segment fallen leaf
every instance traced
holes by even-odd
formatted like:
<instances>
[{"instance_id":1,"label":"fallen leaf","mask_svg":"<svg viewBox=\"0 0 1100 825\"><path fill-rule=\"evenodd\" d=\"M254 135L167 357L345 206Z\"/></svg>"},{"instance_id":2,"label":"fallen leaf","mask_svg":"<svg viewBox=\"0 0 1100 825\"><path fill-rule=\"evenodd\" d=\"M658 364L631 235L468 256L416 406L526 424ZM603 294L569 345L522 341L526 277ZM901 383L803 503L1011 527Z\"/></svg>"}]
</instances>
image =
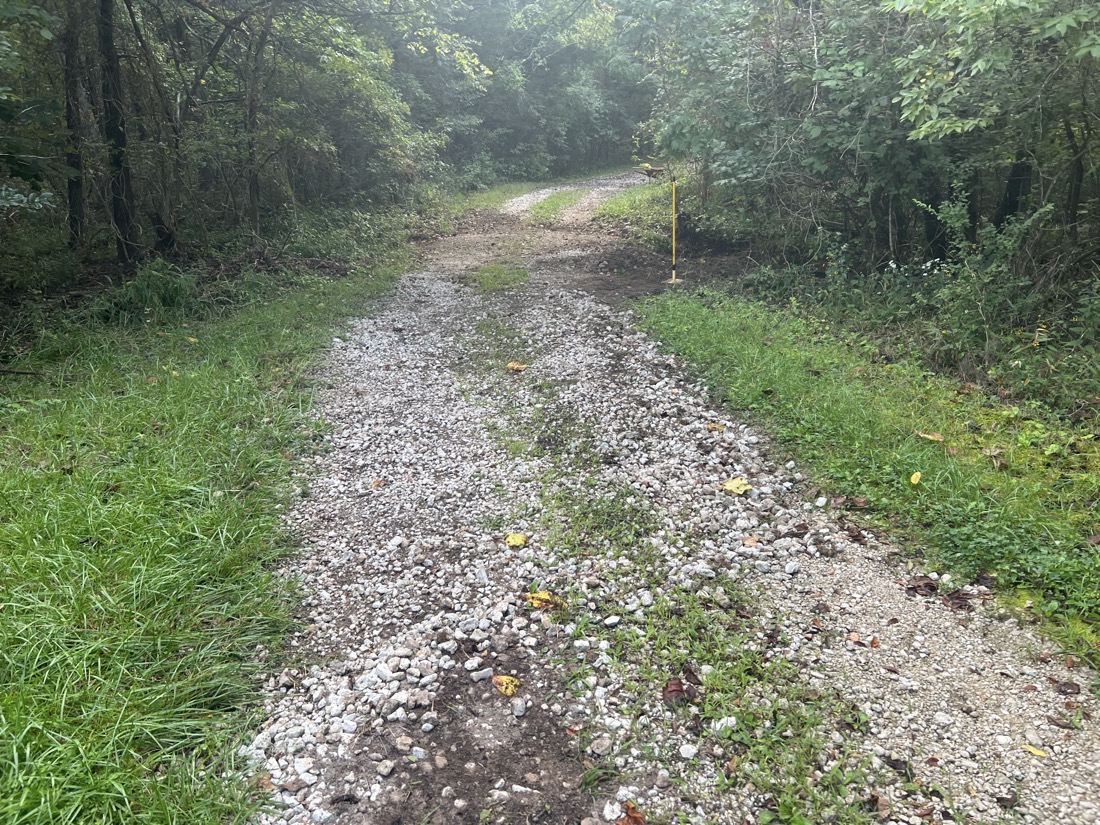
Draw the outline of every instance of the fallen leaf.
<instances>
[{"instance_id":1,"label":"fallen leaf","mask_svg":"<svg viewBox=\"0 0 1100 825\"><path fill-rule=\"evenodd\" d=\"M872 792L866 801L871 810L876 813L878 818L884 821L890 818L891 812L891 808L888 798L876 792Z\"/></svg>"},{"instance_id":2,"label":"fallen leaf","mask_svg":"<svg viewBox=\"0 0 1100 825\"><path fill-rule=\"evenodd\" d=\"M734 756L729 759L725 765L725 770L727 778L731 778L737 769L739 760L737 756Z\"/></svg>"},{"instance_id":3,"label":"fallen leaf","mask_svg":"<svg viewBox=\"0 0 1100 825\"><path fill-rule=\"evenodd\" d=\"M520 685L520 680L514 677L505 675L492 675L492 682L499 692L505 696L511 697L516 693Z\"/></svg>"},{"instance_id":4,"label":"fallen leaf","mask_svg":"<svg viewBox=\"0 0 1100 825\"><path fill-rule=\"evenodd\" d=\"M760 537L753 535L755 536L746 536L742 538L743 544L750 547L760 545Z\"/></svg>"},{"instance_id":5,"label":"fallen leaf","mask_svg":"<svg viewBox=\"0 0 1100 825\"><path fill-rule=\"evenodd\" d=\"M528 602L533 608L538 609L564 608L568 605L565 599L557 595L545 590L522 593L522 598Z\"/></svg>"},{"instance_id":6,"label":"fallen leaf","mask_svg":"<svg viewBox=\"0 0 1100 825\"><path fill-rule=\"evenodd\" d=\"M198 339L194 337L188 336L186 339L187 342L191 344L196 344L200 341Z\"/></svg>"},{"instance_id":7,"label":"fallen leaf","mask_svg":"<svg viewBox=\"0 0 1100 825\"><path fill-rule=\"evenodd\" d=\"M376 489L381 488L385 483L385 479L375 479L372 483L372 487Z\"/></svg>"},{"instance_id":8,"label":"fallen leaf","mask_svg":"<svg viewBox=\"0 0 1100 825\"><path fill-rule=\"evenodd\" d=\"M1099 534L1089 536L1087 540L1090 545L1100 545L1100 534Z\"/></svg>"},{"instance_id":9,"label":"fallen leaf","mask_svg":"<svg viewBox=\"0 0 1100 825\"><path fill-rule=\"evenodd\" d=\"M999 806L1007 810L1015 807L1018 803L1019 799L1018 794L1014 791L1010 791L1007 795L995 797L995 800Z\"/></svg>"},{"instance_id":10,"label":"fallen leaf","mask_svg":"<svg viewBox=\"0 0 1100 825\"><path fill-rule=\"evenodd\" d=\"M1067 696L1072 695L1077 695L1081 693L1081 688L1079 684L1071 681L1060 681L1052 677L1048 677L1048 681L1050 682L1057 693Z\"/></svg>"},{"instance_id":11,"label":"fallen leaf","mask_svg":"<svg viewBox=\"0 0 1100 825\"><path fill-rule=\"evenodd\" d=\"M855 632L850 632L847 637L848 641L862 646L861 638L859 633Z\"/></svg>"},{"instance_id":12,"label":"fallen leaf","mask_svg":"<svg viewBox=\"0 0 1100 825\"><path fill-rule=\"evenodd\" d=\"M877 636L872 636L868 643L871 648L876 648L880 646L880 642Z\"/></svg>"},{"instance_id":13,"label":"fallen leaf","mask_svg":"<svg viewBox=\"0 0 1100 825\"><path fill-rule=\"evenodd\" d=\"M1021 688L1022 692L1037 692L1038 689L1036 685L1032 684L1026 684Z\"/></svg>"},{"instance_id":14,"label":"fallen leaf","mask_svg":"<svg viewBox=\"0 0 1100 825\"><path fill-rule=\"evenodd\" d=\"M1072 722L1053 715L1047 715L1046 720L1055 726L1067 730L1078 730L1078 727Z\"/></svg>"},{"instance_id":15,"label":"fallen leaf","mask_svg":"<svg viewBox=\"0 0 1100 825\"><path fill-rule=\"evenodd\" d=\"M721 484L721 488L725 491L735 495L742 495L752 489L752 488L743 477L738 477L726 481Z\"/></svg>"},{"instance_id":16,"label":"fallen leaf","mask_svg":"<svg viewBox=\"0 0 1100 825\"><path fill-rule=\"evenodd\" d=\"M1066 656L1065 661L1065 665L1067 669L1071 669L1076 667L1077 663L1076 659L1072 656Z\"/></svg>"},{"instance_id":17,"label":"fallen leaf","mask_svg":"<svg viewBox=\"0 0 1100 825\"><path fill-rule=\"evenodd\" d=\"M683 704L689 700L685 691L683 681L677 677L670 677L662 690L662 699L667 706L672 707L676 707Z\"/></svg>"},{"instance_id":18,"label":"fallen leaf","mask_svg":"<svg viewBox=\"0 0 1100 825\"><path fill-rule=\"evenodd\" d=\"M851 499L851 503L853 507L860 508L866 508L869 503L869 498L865 496L859 496Z\"/></svg>"},{"instance_id":19,"label":"fallen leaf","mask_svg":"<svg viewBox=\"0 0 1100 825\"><path fill-rule=\"evenodd\" d=\"M969 612L974 609L970 599L972 598L970 594L967 594L960 591L955 592L944 596L940 600L947 606L955 610Z\"/></svg>"},{"instance_id":20,"label":"fallen leaf","mask_svg":"<svg viewBox=\"0 0 1100 825\"><path fill-rule=\"evenodd\" d=\"M915 811L915 816L922 818L927 818L933 816L935 809L935 804L930 803Z\"/></svg>"},{"instance_id":21,"label":"fallen leaf","mask_svg":"<svg viewBox=\"0 0 1100 825\"><path fill-rule=\"evenodd\" d=\"M994 446L992 447L986 447L981 449L981 454L991 457L995 457L1005 453L1005 449L998 446Z\"/></svg>"},{"instance_id":22,"label":"fallen leaf","mask_svg":"<svg viewBox=\"0 0 1100 825\"><path fill-rule=\"evenodd\" d=\"M938 590L938 585L936 581L927 576L920 575L912 577L906 585L906 591L909 596L931 596L936 594Z\"/></svg>"},{"instance_id":23,"label":"fallen leaf","mask_svg":"<svg viewBox=\"0 0 1100 825\"><path fill-rule=\"evenodd\" d=\"M938 767L940 760L938 757L933 756L925 759L925 764L931 767Z\"/></svg>"},{"instance_id":24,"label":"fallen leaf","mask_svg":"<svg viewBox=\"0 0 1100 825\"><path fill-rule=\"evenodd\" d=\"M527 365L519 361L514 360L509 362L506 366L507 371L511 373L522 373L528 368Z\"/></svg>"},{"instance_id":25,"label":"fallen leaf","mask_svg":"<svg viewBox=\"0 0 1100 825\"><path fill-rule=\"evenodd\" d=\"M615 825L646 825L646 819L644 813L637 808L632 802L628 800L624 803L622 816L615 820Z\"/></svg>"},{"instance_id":26,"label":"fallen leaf","mask_svg":"<svg viewBox=\"0 0 1100 825\"><path fill-rule=\"evenodd\" d=\"M809 525L805 523L799 523L789 528L784 532L783 537L792 537L801 538L805 536L809 533L810 529Z\"/></svg>"},{"instance_id":27,"label":"fallen leaf","mask_svg":"<svg viewBox=\"0 0 1100 825\"><path fill-rule=\"evenodd\" d=\"M1028 744L1023 744L1022 747L1024 750L1036 756L1046 758L1049 756L1046 751Z\"/></svg>"},{"instance_id":28,"label":"fallen leaf","mask_svg":"<svg viewBox=\"0 0 1100 825\"><path fill-rule=\"evenodd\" d=\"M725 432L726 426L719 422L708 422L706 425L706 429L711 432L720 433Z\"/></svg>"},{"instance_id":29,"label":"fallen leaf","mask_svg":"<svg viewBox=\"0 0 1100 825\"><path fill-rule=\"evenodd\" d=\"M913 473L910 478L910 483L913 485L919 485L921 481L922 477L922 473L918 471Z\"/></svg>"},{"instance_id":30,"label":"fallen leaf","mask_svg":"<svg viewBox=\"0 0 1100 825\"><path fill-rule=\"evenodd\" d=\"M685 665L683 669L683 678L689 683L698 686L702 686L702 681L690 666Z\"/></svg>"},{"instance_id":31,"label":"fallen leaf","mask_svg":"<svg viewBox=\"0 0 1100 825\"><path fill-rule=\"evenodd\" d=\"M505 538L505 543L507 547L517 548L524 547L528 542L528 538L526 534L520 533L510 533Z\"/></svg>"},{"instance_id":32,"label":"fallen leaf","mask_svg":"<svg viewBox=\"0 0 1100 825\"><path fill-rule=\"evenodd\" d=\"M943 442L945 439L943 435L937 432L928 432L928 433L917 431L916 435L923 439L935 442Z\"/></svg>"}]
</instances>

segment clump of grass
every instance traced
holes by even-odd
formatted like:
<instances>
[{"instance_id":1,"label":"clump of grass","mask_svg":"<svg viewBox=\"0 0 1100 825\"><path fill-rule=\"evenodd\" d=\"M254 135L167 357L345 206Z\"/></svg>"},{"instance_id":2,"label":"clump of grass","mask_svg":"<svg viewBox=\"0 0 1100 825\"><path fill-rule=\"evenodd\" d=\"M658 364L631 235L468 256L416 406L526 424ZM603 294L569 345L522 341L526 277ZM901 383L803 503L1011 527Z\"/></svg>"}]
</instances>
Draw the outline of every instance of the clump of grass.
<instances>
[{"instance_id":1,"label":"clump of grass","mask_svg":"<svg viewBox=\"0 0 1100 825\"><path fill-rule=\"evenodd\" d=\"M312 449L315 428L303 414L309 398L305 367L340 315L362 309L392 281L393 270L336 281L316 279L259 293L245 310L185 314L195 299L190 283L173 271L104 296L99 306L117 308L104 325L94 313L65 323L56 318L40 334L41 344L16 364L44 375L0 378L0 678L0 725L6 746L0 762L0 821L26 825L186 821L206 825L242 822L258 807L233 748L258 708L254 679L264 670L263 651L275 650L289 622L286 589L267 571L287 546L278 520L294 455Z\"/></svg>"},{"instance_id":2,"label":"clump of grass","mask_svg":"<svg viewBox=\"0 0 1100 825\"><path fill-rule=\"evenodd\" d=\"M865 503L864 512L891 524L924 548L937 561L969 577L981 572L994 574L1001 586L1040 594L1036 607L1068 628L1074 618L1091 623L1100 617L1100 549L1089 540L1100 531L1094 502L1100 495L1100 448L1093 435L1044 420L1038 410L993 403L975 388L960 390L959 385L904 362L884 364L876 360L877 348L808 317L794 315L720 291L706 290L688 294L668 293L639 306L648 326L691 363L735 407L751 410L834 492ZM1096 661L1096 637L1076 635L1074 642Z\"/></svg>"},{"instance_id":3,"label":"clump of grass","mask_svg":"<svg viewBox=\"0 0 1100 825\"><path fill-rule=\"evenodd\" d=\"M626 229L630 238L641 245L660 251L669 251L671 243L671 193L669 185L663 181L644 185L632 186L607 199L596 208L595 215L597 220L604 220Z\"/></svg>"},{"instance_id":4,"label":"clump of grass","mask_svg":"<svg viewBox=\"0 0 1100 825\"><path fill-rule=\"evenodd\" d=\"M498 262L483 265L470 274L469 279L478 292L484 294L506 291L521 286L529 281L530 276L528 270L521 265Z\"/></svg>"},{"instance_id":5,"label":"clump of grass","mask_svg":"<svg viewBox=\"0 0 1100 825\"><path fill-rule=\"evenodd\" d=\"M566 189L554 192L532 206L529 212L528 223L553 223L559 219L562 212L578 203L591 191L584 187Z\"/></svg>"}]
</instances>

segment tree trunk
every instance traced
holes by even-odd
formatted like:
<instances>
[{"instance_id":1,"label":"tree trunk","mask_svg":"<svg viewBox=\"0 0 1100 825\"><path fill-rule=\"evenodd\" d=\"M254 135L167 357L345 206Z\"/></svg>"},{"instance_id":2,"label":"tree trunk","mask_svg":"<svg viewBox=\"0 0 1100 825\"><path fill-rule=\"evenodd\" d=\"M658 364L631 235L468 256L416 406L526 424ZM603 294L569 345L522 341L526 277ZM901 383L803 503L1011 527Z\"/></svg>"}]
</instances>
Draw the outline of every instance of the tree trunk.
<instances>
[{"instance_id":1,"label":"tree trunk","mask_svg":"<svg viewBox=\"0 0 1100 825\"><path fill-rule=\"evenodd\" d=\"M252 70L252 74L247 103L245 129L247 137L247 144L249 171L248 192L249 197L248 206L250 229L256 239L260 234L260 173L256 143L256 133L258 129L259 107L263 85L262 74L264 69L266 46L272 27L276 4L274 0L268 6L264 27L258 39Z\"/></svg>"},{"instance_id":2,"label":"tree trunk","mask_svg":"<svg viewBox=\"0 0 1100 825\"><path fill-rule=\"evenodd\" d=\"M1077 245L1079 238L1078 228L1081 197L1085 174L1085 168L1084 157L1086 150L1079 147L1075 133L1068 119L1063 119L1063 124L1071 154L1070 180L1067 192L1064 217L1067 236L1071 243ZM1087 147L1088 133L1085 137Z\"/></svg>"},{"instance_id":3,"label":"tree trunk","mask_svg":"<svg viewBox=\"0 0 1100 825\"><path fill-rule=\"evenodd\" d=\"M114 37L114 0L100 0L97 22L98 43L102 74L102 90L104 113L104 135L107 143L109 167L108 172L112 222L116 237L117 255L120 263L129 268L139 257L132 177L127 155L127 135L122 99L122 86L121 69Z\"/></svg>"},{"instance_id":4,"label":"tree trunk","mask_svg":"<svg viewBox=\"0 0 1100 825\"><path fill-rule=\"evenodd\" d=\"M998 228L1002 227L1008 219L1013 217L1019 213L1023 199L1025 198L1030 187L1032 170L1031 162L1027 160L1022 152L1017 152L1015 160L1010 170L1003 197L993 220L993 225Z\"/></svg>"},{"instance_id":5,"label":"tree trunk","mask_svg":"<svg viewBox=\"0 0 1100 825\"><path fill-rule=\"evenodd\" d=\"M65 155L65 163L69 170L67 185L67 196L69 243L70 248L77 249L83 245L85 233L85 208L83 155L82 82L82 75L79 64L79 38L71 20L61 38L63 76L65 103L65 119L69 142Z\"/></svg>"}]
</instances>

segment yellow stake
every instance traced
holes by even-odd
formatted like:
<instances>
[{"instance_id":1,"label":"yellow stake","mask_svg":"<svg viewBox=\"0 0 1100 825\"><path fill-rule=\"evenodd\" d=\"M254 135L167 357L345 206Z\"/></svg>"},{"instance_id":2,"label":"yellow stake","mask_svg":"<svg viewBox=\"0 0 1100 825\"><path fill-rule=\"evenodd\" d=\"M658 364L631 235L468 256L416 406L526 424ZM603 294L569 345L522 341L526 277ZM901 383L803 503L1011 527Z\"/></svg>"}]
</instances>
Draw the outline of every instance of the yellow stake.
<instances>
[{"instance_id":1,"label":"yellow stake","mask_svg":"<svg viewBox=\"0 0 1100 825\"><path fill-rule=\"evenodd\" d=\"M677 277L676 238L677 230L676 179L675 175L671 175L672 209L672 277L667 283L675 284L680 282Z\"/></svg>"}]
</instances>

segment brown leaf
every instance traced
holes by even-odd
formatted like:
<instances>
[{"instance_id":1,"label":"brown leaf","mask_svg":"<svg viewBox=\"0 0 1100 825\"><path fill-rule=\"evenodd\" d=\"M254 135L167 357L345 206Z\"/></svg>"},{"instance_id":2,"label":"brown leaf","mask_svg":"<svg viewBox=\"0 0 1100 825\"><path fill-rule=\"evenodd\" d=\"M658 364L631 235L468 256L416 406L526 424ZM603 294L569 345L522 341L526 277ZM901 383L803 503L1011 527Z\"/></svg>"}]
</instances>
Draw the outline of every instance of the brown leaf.
<instances>
[{"instance_id":1,"label":"brown leaf","mask_svg":"<svg viewBox=\"0 0 1100 825\"><path fill-rule=\"evenodd\" d=\"M1032 684L1026 684L1021 688L1022 692L1037 692L1038 689L1036 685Z\"/></svg>"},{"instance_id":2,"label":"brown leaf","mask_svg":"<svg viewBox=\"0 0 1100 825\"><path fill-rule=\"evenodd\" d=\"M1010 791L1009 793L1003 796L999 796L995 797L995 800L999 806L1007 810L1016 807L1019 801L1018 794L1014 791Z\"/></svg>"},{"instance_id":3,"label":"brown leaf","mask_svg":"<svg viewBox=\"0 0 1100 825\"><path fill-rule=\"evenodd\" d=\"M646 825L646 818L643 812L638 809L632 802L628 800L624 803L622 816L615 821L615 825Z\"/></svg>"},{"instance_id":4,"label":"brown leaf","mask_svg":"<svg viewBox=\"0 0 1100 825\"><path fill-rule=\"evenodd\" d=\"M938 757L933 756L925 759L925 764L931 767L937 767L940 761Z\"/></svg>"},{"instance_id":5,"label":"brown leaf","mask_svg":"<svg viewBox=\"0 0 1100 825\"><path fill-rule=\"evenodd\" d=\"M872 636L868 643L871 648L878 648L880 645L880 641L877 636Z\"/></svg>"},{"instance_id":6,"label":"brown leaf","mask_svg":"<svg viewBox=\"0 0 1100 825\"><path fill-rule=\"evenodd\" d=\"M662 691L662 699L667 706L673 708L688 702L688 697L685 691L683 681L677 677L671 677L667 681Z\"/></svg>"},{"instance_id":7,"label":"brown leaf","mask_svg":"<svg viewBox=\"0 0 1100 825\"><path fill-rule=\"evenodd\" d=\"M871 811L875 813L880 820L884 821L890 818L891 812L891 808L888 798L872 790L869 797L865 801Z\"/></svg>"},{"instance_id":8,"label":"brown leaf","mask_svg":"<svg viewBox=\"0 0 1100 825\"><path fill-rule=\"evenodd\" d=\"M809 532L810 528L808 524L804 523L799 523L789 528L784 532L783 537L791 537L802 538Z\"/></svg>"},{"instance_id":9,"label":"brown leaf","mask_svg":"<svg viewBox=\"0 0 1100 825\"><path fill-rule=\"evenodd\" d=\"M851 502L852 506L858 508L866 508L869 504L869 498L865 496L859 496L852 499Z\"/></svg>"},{"instance_id":10,"label":"brown leaf","mask_svg":"<svg viewBox=\"0 0 1100 825\"><path fill-rule=\"evenodd\" d=\"M911 596L931 596L936 594L938 590L938 585L936 581L927 576L919 575L910 579L906 586L907 593Z\"/></svg>"},{"instance_id":11,"label":"brown leaf","mask_svg":"<svg viewBox=\"0 0 1100 825\"><path fill-rule=\"evenodd\" d=\"M1088 537L1087 542L1091 545L1100 545L1100 534L1096 534Z\"/></svg>"},{"instance_id":12,"label":"brown leaf","mask_svg":"<svg viewBox=\"0 0 1100 825\"><path fill-rule=\"evenodd\" d=\"M973 606L970 600L971 596L960 591L956 591L941 598L942 602L953 610L968 612L973 611Z\"/></svg>"},{"instance_id":13,"label":"brown leaf","mask_svg":"<svg viewBox=\"0 0 1100 825\"><path fill-rule=\"evenodd\" d=\"M1077 663L1076 659L1072 656L1066 656L1065 661L1065 665L1067 669L1071 669L1076 667Z\"/></svg>"},{"instance_id":14,"label":"brown leaf","mask_svg":"<svg viewBox=\"0 0 1100 825\"><path fill-rule=\"evenodd\" d=\"M689 665L685 665L683 669L683 678L689 683L696 686L702 686L702 681Z\"/></svg>"},{"instance_id":15,"label":"brown leaf","mask_svg":"<svg viewBox=\"0 0 1100 825\"><path fill-rule=\"evenodd\" d=\"M1057 693L1067 696L1072 695L1077 695L1081 693L1081 688L1079 684L1071 681L1060 681L1052 677L1048 677L1048 681L1050 682Z\"/></svg>"},{"instance_id":16,"label":"brown leaf","mask_svg":"<svg viewBox=\"0 0 1100 825\"><path fill-rule=\"evenodd\" d=\"M915 811L915 816L922 818L927 818L933 816L935 812L935 804L930 803Z\"/></svg>"},{"instance_id":17,"label":"brown leaf","mask_svg":"<svg viewBox=\"0 0 1100 825\"><path fill-rule=\"evenodd\" d=\"M1046 720L1053 725L1059 728L1067 730L1078 730L1077 725L1070 721L1053 715L1047 715Z\"/></svg>"}]
</instances>

